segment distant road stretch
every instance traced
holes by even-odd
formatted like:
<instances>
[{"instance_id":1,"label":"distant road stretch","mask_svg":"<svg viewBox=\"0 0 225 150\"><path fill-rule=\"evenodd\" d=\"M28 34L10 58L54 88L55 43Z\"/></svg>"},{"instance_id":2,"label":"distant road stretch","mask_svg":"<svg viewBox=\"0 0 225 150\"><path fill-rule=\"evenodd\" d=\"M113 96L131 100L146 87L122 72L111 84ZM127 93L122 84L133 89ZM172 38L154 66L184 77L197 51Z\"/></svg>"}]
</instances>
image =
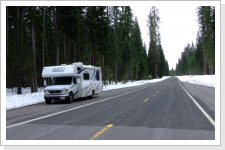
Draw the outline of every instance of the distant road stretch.
<instances>
[{"instance_id":1,"label":"distant road stretch","mask_svg":"<svg viewBox=\"0 0 225 150\"><path fill-rule=\"evenodd\" d=\"M47 106L45 103L7 111L7 120L6 139L9 140L214 140L215 138L215 88L196 85L180 82L176 77L172 77L163 81L139 86L113 90L102 92L93 99L76 100L71 104L67 104L63 102L58 102Z\"/></svg>"}]
</instances>

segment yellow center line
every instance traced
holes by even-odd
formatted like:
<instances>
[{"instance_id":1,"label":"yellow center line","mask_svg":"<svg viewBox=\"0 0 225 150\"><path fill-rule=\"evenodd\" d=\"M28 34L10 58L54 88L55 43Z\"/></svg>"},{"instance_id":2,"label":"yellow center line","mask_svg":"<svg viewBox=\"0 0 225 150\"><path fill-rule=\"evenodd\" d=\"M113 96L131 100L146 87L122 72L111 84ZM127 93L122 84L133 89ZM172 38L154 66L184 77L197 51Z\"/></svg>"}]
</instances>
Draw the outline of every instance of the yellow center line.
<instances>
[{"instance_id":1,"label":"yellow center line","mask_svg":"<svg viewBox=\"0 0 225 150\"><path fill-rule=\"evenodd\" d=\"M93 140L97 138L97 137L103 133L111 127L114 125L112 124L107 125L105 128L102 129L91 137L90 139L89 137L89 140Z\"/></svg>"},{"instance_id":2,"label":"yellow center line","mask_svg":"<svg viewBox=\"0 0 225 150\"><path fill-rule=\"evenodd\" d=\"M143 101L144 102L145 102L149 100L148 98Z\"/></svg>"}]
</instances>

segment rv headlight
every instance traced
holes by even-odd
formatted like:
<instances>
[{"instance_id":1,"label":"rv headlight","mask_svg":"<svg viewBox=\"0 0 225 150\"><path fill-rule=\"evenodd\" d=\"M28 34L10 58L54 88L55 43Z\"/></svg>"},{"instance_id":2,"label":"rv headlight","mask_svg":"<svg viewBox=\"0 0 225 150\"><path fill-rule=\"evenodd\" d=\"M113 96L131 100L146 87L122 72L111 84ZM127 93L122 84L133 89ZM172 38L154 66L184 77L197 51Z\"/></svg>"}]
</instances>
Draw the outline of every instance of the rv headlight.
<instances>
[{"instance_id":1,"label":"rv headlight","mask_svg":"<svg viewBox=\"0 0 225 150\"><path fill-rule=\"evenodd\" d=\"M44 90L44 93L47 94L49 93L48 90Z\"/></svg>"}]
</instances>

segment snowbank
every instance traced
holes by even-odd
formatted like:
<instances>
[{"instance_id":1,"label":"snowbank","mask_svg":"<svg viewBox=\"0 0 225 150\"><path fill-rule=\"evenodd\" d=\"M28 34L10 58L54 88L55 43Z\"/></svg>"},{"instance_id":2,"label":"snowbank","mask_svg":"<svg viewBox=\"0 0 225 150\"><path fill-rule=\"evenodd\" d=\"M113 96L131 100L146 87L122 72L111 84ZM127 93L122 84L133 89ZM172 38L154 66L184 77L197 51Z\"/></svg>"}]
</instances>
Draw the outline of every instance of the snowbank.
<instances>
[{"instance_id":1,"label":"snowbank","mask_svg":"<svg viewBox=\"0 0 225 150\"><path fill-rule=\"evenodd\" d=\"M22 107L36 104L41 103L43 103L45 101L44 98L44 91L43 93L44 88L39 88L38 91L40 91L35 93L31 93L30 94L31 90L30 88L23 88L22 91L23 94L19 95L16 94L18 89L14 88L12 93L12 89L6 89L6 110L15 109L13 108L18 108Z\"/></svg>"},{"instance_id":2,"label":"snowbank","mask_svg":"<svg viewBox=\"0 0 225 150\"><path fill-rule=\"evenodd\" d=\"M30 88L23 88L22 90L23 94L21 95L17 95L16 92L16 87L12 93L12 89L6 89L6 110L8 110L21 107L32 105L45 102L43 88L39 88L37 93L30 93ZM158 82L166 79L170 77L164 77L160 79L148 80L143 80L131 82L124 84L121 82L120 82L117 84L112 84L105 86L103 86L103 91L128 87L134 86L151 83Z\"/></svg>"},{"instance_id":3,"label":"snowbank","mask_svg":"<svg viewBox=\"0 0 225 150\"><path fill-rule=\"evenodd\" d=\"M170 77L167 76L159 79L147 80L132 81L134 82L132 82L130 81L124 84L122 82L116 83L118 84L113 83L105 86L104 84L103 88L103 92L104 91L115 89L130 87L135 86L146 84L151 83L158 82L166 79Z\"/></svg>"},{"instance_id":4,"label":"snowbank","mask_svg":"<svg viewBox=\"0 0 225 150\"><path fill-rule=\"evenodd\" d=\"M43 103L45 101L44 98L44 92L39 92L35 93L32 93L19 95L7 96L6 99L6 110L8 110L12 109L26 106L31 105L37 104L39 103Z\"/></svg>"},{"instance_id":5,"label":"snowbank","mask_svg":"<svg viewBox=\"0 0 225 150\"><path fill-rule=\"evenodd\" d=\"M191 83L194 84L202 85L211 87L215 87L215 79L216 81L215 75L192 75L188 76L177 76L177 79L178 77L180 81L185 82Z\"/></svg>"}]
</instances>

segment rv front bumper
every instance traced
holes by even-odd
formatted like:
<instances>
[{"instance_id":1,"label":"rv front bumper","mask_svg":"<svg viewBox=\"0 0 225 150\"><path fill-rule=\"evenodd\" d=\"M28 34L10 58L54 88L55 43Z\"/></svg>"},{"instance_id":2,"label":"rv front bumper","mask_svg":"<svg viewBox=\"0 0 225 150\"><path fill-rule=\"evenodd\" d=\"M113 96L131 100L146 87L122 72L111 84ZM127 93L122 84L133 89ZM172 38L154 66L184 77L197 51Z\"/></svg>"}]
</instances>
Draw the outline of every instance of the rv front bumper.
<instances>
[{"instance_id":1,"label":"rv front bumper","mask_svg":"<svg viewBox=\"0 0 225 150\"><path fill-rule=\"evenodd\" d=\"M57 95L47 94L43 96L45 97L43 98L48 99L55 99L56 100L61 99L65 99L69 98L69 94Z\"/></svg>"}]
</instances>

